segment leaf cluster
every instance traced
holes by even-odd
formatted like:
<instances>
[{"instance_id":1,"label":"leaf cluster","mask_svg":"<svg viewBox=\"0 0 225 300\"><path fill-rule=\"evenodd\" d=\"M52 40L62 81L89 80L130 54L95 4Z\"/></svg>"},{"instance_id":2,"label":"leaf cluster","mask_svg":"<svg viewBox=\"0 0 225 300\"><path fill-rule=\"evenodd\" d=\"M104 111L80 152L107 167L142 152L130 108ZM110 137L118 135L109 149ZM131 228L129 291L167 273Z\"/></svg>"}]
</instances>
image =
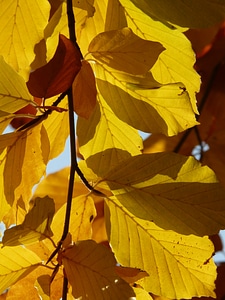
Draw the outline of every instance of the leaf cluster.
<instances>
[{"instance_id":1,"label":"leaf cluster","mask_svg":"<svg viewBox=\"0 0 225 300\"><path fill-rule=\"evenodd\" d=\"M198 128L201 122L203 105L197 106L196 94L200 89L200 76L194 67L196 60L192 45L184 32L189 28L209 27L225 18L225 1L204 1L204 10L201 1L176 1L168 5L168 1L126 0L89 0L79 1L45 0L33 1L32 5L26 0L0 0L0 167L0 219L5 228L1 243L0 258L0 299L21 298L25 283L28 298L39 299L99 299L188 299L195 297L215 297L216 266L213 260L214 247L209 237L225 228L225 192L218 181L214 172L191 156L191 151L182 151L186 144L189 150L206 139L206 129L200 138ZM68 135L71 147L71 167L46 176L46 168L49 162L63 152ZM195 132L196 142L184 143ZM143 142L142 132L149 133L149 138ZM75 115L77 124L74 130Z\"/></svg>"}]
</instances>

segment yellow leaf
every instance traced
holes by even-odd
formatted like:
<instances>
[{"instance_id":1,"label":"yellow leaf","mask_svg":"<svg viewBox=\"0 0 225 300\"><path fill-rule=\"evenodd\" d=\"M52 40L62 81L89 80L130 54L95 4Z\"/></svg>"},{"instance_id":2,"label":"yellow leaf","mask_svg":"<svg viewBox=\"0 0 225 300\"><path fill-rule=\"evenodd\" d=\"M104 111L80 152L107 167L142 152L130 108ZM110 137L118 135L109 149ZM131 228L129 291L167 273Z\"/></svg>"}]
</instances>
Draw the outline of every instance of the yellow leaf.
<instances>
[{"instance_id":1,"label":"yellow leaf","mask_svg":"<svg viewBox=\"0 0 225 300\"><path fill-rule=\"evenodd\" d=\"M47 196L44 198L35 198L33 207L32 208L25 217L24 222L20 225L15 226L10 228L5 231L2 242L4 246L9 246L24 245L28 244L44 239L53 235L50 228L51 223L54 213L54 201Z\"/></svg>"},{"instance_id":2,"label":"yellow leaf","mask_svg":"<svg viewBox=\"0 0 225 300\"><path fill-rule=\"evenodd\" d=\"M0 56L0 111L2 112L13 113L30 103L33 103L31 95L30 95L26 86L25 80L12 69L4 60L2 56Z\"/></svg>"},{"instance_id":3,"label":"yellow leaf","mask_svg":"<svg viewBox=\"0 0 225 300\"><path fill-rule=\"evenodd\" d=\"M56 172L52 174L50 174L42 180L35 191L33 198L38 197L45 197L47 193L50 198L54 199L55 205L55 210L58 211L58 210L62 205L66 203L68 190L69 177L70 169L71 168L67 167L63 169ZM88 189L84 186L84 184L79 181L76 181L75 187L73 193L73 197L75 198L77 196L88 193Z\"/></svg>"},{"instance_id":4,"label":"yellow leaf","mask_svg":"<svg viewBox=\"0 0 225 300\"><path fill-rule=\"evenodd\" d=\"M32 1L32 9L30 9L30 2L26 0L19 0L15 2L14 0L1 0L0 3L1 8L0 17L0 52L8 63L17 71L27 79L29 74L30 64L34 59L35 56L34 49L35 44L39 42L44 37L44 29L48 22L50 6L47 0L36 0Z\"/></svg>"},{"instance_id":5,"label":"yellow leaf","mask_svg":"<svg viewBox=\"0 0 225 300\"><path fill-rule=\"evenodd\" d=\"M0 149L5 149L0 156L0 163L2 170L1 177L3 181L3 184L1 188L3 196L2 201L7 201L17 211L17 204L19 200L27 207L28 201L30 200L33 186L37 183L44 174L46 166L42 148L43 144L47 145L48 141L46 138L46 134L41 124L31 129L21 132L16 132L3 135L0 139ZM6 224L7 220L5 220Z\"/></svg>"},{"instance_id":6,"label":"yellow leaf","mask_svg":"<svg viewBox=\"0 0 225 300\"><path fill-rule=\"evenodd\" d=\"M88 49L95 59L99 60L102 63L112 68L129 73L137 75L140 74L144 74L152 68L158 58L159 54L164 50L160 43L148 41L140 38L132 32L131 28L123 28L123 29L104 32L97 35L91 42Z\"/></svg>"},{"instance_id":7,"label":"yellow leaf","mask_svg":"<svg viewBox=\"0 0 225 300\"><path fill-rule=\"evenodd\" d=\"M90 239L92 234L92 223L96 215L94 203L92 197L83 195L75 197L72 202L70 222L69 231L72 235L72 240L74 241ZM64 221L66 209L66 204L64 204L57 212L54 216L52 223L51 228L54 233L53 240L57 243L61 238Z\"/></svg>"},{"instance_id":8,"label":"yellow leaf","mask_svg":"<svg viewBox=\"0 0 225 300\"><path fill-rule=\"evenodd\" d=\"M120 166L111 171L105 178L112 192L121 203L132 213L139 218L152 221L162 228L175 231L184 234L209 235L217 233L220 229L225 227L225 193L216 178L214 173L207 167L202 167L201 164L192 157L187 157L171 153L157 153L153 154L145 154L133 157L119 164Z\"/></svg>"},{"instance_id":9,"label":"yellow leaf","mask_svg":"<svg viewBox=\"0 0 225 300\"><path fill-rule=\"evenodd\" d=\"M106 172L112 167L117 165L118 163L131 155L135 155L141 153L142 145L142 140L137 131L116 117L108 105L104 100L101 95L99 95L100 101L96 103L95 110L88 120L82 118L78 118L77 129L77 134L80 148L78 149L85 159L89 158L88 165L97 174L103 175ZM102 155L101 151L104 151L104 155Z\"/></svg>"},{"instance_id":10,"label":"yellow leaf","mask_svg":"<svg viewBox=\"0 0 225 300\"><path fill-rule=\"evenodd\" d=\"M66 139L68 138L69 132L69 128L68 113L67 111L63 112L61 112L53 111L49 117L43 122L47 135L47 137L46 137L49 141L49 145L45 143L43 148L43 152L47 150L46 157L47 161L52 159L56 157L63 151L65 147ZM65 109L69 108L68 107L67 97L60 102L59 108L60 107ZM51 98L48 103L52 104L54 100ZM44 132L41 137L44 138Z\"/></svg>"},{"instance_id":11,"label":"yellow leaf","mask_svg":"<svg viewBox=\"0 0 225 300\"><path fill-rule=\"evenodd\" d=\"M2 111L0 111L0 134L4 133L3 132L13 119L14 118L14 114L12 114Z\"/></svg>"},{"instance_id":12,"label":"yellow leaf","mask_svg":"<svg viewBox=\"0 0 225 300\"><path fill-rule=\"evenodd\" d=\"M42 275L38 277L35 283L35 287L37 288L38 292L39 295L42 300L49 300L50 298L50 282L51 278L50 275L45 274L47 275Z\"/></svg>"},{"instance_id":13,"label":"yellow leaf","mask_svg":"<svg viewBox=\"0 0 225 300\"><path fill-rule=\"evenodd\" d=\"M96 104L96 98L97 92L96 88L95 77L93 73L93 71L90 65L87 61L83 60L81 69L74 80L73 87L74 112L81 117L88 119L92 113Z\"/></svg>"},{"instance_id":14,"label":"yellow leaf","mask_svg":"<svg viewBox=\"0 0 225 300\"><path fill-rule=\"evenodd\" d=\"M95 9L93 5L92 5L94 1L95 0L85 0L81 1L77 0L74 0L73 3L74 6L81 9L86 10L88 14L88 17L92 17L94 14L95 13Z\"/></svg>"},{"instance_id":15,"label":"yellow leaf","mask_svg":"<svg viewBox=\"0 0 225 300\"><path fill-rule=\"evenodd\" d=\"M105 20L105 31L115 30L125 28L123 27L127 27L127 23L125 13L119 1L120 0L107 0L107 8Z\"/></svg>"},{"instance_id":16,"label":"yellow leaf","mask_svg":"<svg viewBox=\"0 0 225 300\"><path fill-rule=\"evenodd\" d=\"M119 82L119 80L114 80L117 84L111 84L112 80L112 75L110 75L105 72L104 80L97 79L97 86L102 96L118 118L137 129L147 132L154 133L162 133L169 136L174 135L198 124L195 118L195 115L192 109L189 97L182 83L166 85L161 87L152 89L143 89L137 86L135 90L127 89L126 84Z\"/></svg>"},{"instance_id":17,"label":"yellow leaf","mask_svg":"<svg viewBox=\"0 0 225 300\"><path fill-rule=\"evenodd\" d=\"M192 1L188 0L182 1L177 0L173 1L172 5L166 0L156 0L151 2L144 0L130 0L145 13L153 17L158 19L165 24L165 21L169 27L171 23L184 27L193 28L209 27L224 20L225 14L225 5L223 0L218 1L204 0L197 1L193 0Z\"/></svg>"},{"instance_id":18,"label":"yellow leaf","mask_svg":"<svg viewBox=\"0 0 225 300\"><path fill-rule=\"evenodd\" d=\"M88 48L91 41L95 36L101 32L105 32L105 17L107 9L108 1L109 0L102 0L101 3L96 1L94 1L94 5L95 11L94 16L89 18L88 19L87 14L84 10L79 10L78 12L75 8L76 27L77 31L77 41L79 45L84 56L88 53Z\"/></svg>"},{"instance_id":19,"label":"yellow leaf","mask_svg":"<svg viewBox=\"0 0 225 300\"><path fill-rule=\"evenodd\" d=\"M208 296L215 297L214 289L215 287L214 282L216 278L216 267L212 259L214 248L210 240L206 237L201 238L193 235L185 236L172 231L166 231L157 226L152 222L140 219L126 210L115 198L106 200L108 208L106 212L107 227L108 233L112 247L118 262L124 266L135 267L146 271L150 275L140 280L140 284L147 291L157 295L161 295L173 299L189 299L195 296Z\"/></svg>"},{"instance_id":20,"label":"yellow leaf","mask_svg":"<svg viewBox=\"0 0 225 300\"><path fill-rule=\"evenodd\" d=\"M63 255L62 260L68 280L72 286L72 293L75 298L87 298L91 300L102 299L117 299L126 300L135 295L130 286L121 279L115 272L116 261L109 249L91 240L89 240L80 242L65 250L62 254Z\"/></svg>"},{"instance_id":21,"label":"yellow leaf","mask_svg":"<svg viewBox=\"0 0 225 300\"><path fill-rule=\"evenodd\" d=\"M127 267L117 266L116 269L117 274L123 279L130 284L133 284L139 280L149 275L144 271L139 270L141 269Z\"/></svg>"},{"instance_id":22,"label":"yellow leaf","mask_svg":"<svg viewBox=\"0 0 225 300\"><path fill-rule=\"evenodd\" d=\"M153 299L148 292L147 293L144 289L140 288L137 288L133 287L134 291L136 295L136 300L153 300Z\"/></svg>"},{"instance_id":23,"label":"yellow leaf","mask_svg":"<svg viewBox=\"0 0 225 300\"><path fill-rule=\"evenodd\" d=\"M6 289L15 283L20 279L24 277L40 265L41 265L41 259L35 254L31 251L21 246L14 247L5 247L0 249L0 294Z\"/></svg>"},{"instance_id":24,"label":"yellow leaf","mask_svg":"<svg viewBox=\"0 0 225 300\"><path fill-rule=\"evenodd\" d=\"M152 41L160 42L165 49L161 54L156 63L151 70L155 79L163 84L178 82L182 82L186 88L191 100L191 102L194 112L197 113L196 100L196 94L199 90L200 84L200 78L196 71L194 71L193 66L195 62L195 56L190 43L184 35L177 30L170 29L162 23L152 19L141 11L128 0L121 0L120 2L123 7L127 17L127 21L128 25L136 34L142 38Z\"/></svg>"}]
</instances>

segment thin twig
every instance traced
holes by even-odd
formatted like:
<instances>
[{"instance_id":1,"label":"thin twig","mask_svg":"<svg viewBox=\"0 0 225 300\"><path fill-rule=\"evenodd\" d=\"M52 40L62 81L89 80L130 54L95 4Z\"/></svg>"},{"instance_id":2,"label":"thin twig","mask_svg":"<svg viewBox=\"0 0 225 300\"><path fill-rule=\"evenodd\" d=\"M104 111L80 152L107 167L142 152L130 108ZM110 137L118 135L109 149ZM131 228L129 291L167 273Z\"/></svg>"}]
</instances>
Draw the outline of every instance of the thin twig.
<instances>
[{"instance_id":1,"label":"thin twig","mask_svg":"<svg viewBox=\"0 0 225 300\"><path fill-rule=\"evenodd\" d=\"M30 128L36 125L37 125L47 118L52 112L52 110L51 109L47 109L43 114L36 117L29 122L23 125L16 130L18 131L22 131L26 129ZM58 105L64 98L67 94L67 92L63 92L53 103L52 106L54 107L58 106Z\"/></svg>"},{"instance_id":2,"label":"thin twig","mask_svg":"<svg viewBox=\"0 0 225 300\"><path fill-rule=\"evenodd\" d=\"M77 165L76 150L75 129L74 116L73 104L73 101L72 86L68 91L68 95L69 113L69 117L70 137L70 148L71 162L70 173L68 191L67 199L67 203L65 219L63 232L62 236L61 241L64 241L68 233L69 229L70 214L71 210L72 201L74 184L75 174L76 169Z\"/></svg>"}]
</instances>

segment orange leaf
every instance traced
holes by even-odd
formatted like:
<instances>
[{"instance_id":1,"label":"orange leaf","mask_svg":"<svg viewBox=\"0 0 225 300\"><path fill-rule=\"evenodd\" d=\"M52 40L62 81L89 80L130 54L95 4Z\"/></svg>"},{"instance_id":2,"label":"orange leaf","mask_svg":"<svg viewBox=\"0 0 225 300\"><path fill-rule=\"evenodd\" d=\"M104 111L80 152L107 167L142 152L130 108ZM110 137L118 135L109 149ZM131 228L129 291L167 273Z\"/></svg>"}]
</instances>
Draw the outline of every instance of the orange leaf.
<instances>
[{"instance_id":1,"label":"orange leaf","mask_svg":"<svg viewBox=\"0 0 225 300\"><path fill-rule=\"evenodd\" d=\"M82 61L82 66L80 71L76 77L73 85L74 105L74 111L81 117L88 119L93 111L96 103L96 97L97 93L95 81L95 77L93 73L93 71L90 65L87 61Z\"/></svg>"},{"instance_id":2,"label":"orange leaf","mask_svg":"<svg viewBox=\"0 0 225 300\"><path fill-rule=\"evenodd\" d=\"M59 43L55 54L51 60L45 65L37 69L30 74L29 80L27 84L29 91L33 96L41 98L49 98L56 95L66 91L72 84L75 77L80 70L81 67L80 54L79 50L74 46L72 42L63 35L59 35Z\"/></svg>"}]
</instances>

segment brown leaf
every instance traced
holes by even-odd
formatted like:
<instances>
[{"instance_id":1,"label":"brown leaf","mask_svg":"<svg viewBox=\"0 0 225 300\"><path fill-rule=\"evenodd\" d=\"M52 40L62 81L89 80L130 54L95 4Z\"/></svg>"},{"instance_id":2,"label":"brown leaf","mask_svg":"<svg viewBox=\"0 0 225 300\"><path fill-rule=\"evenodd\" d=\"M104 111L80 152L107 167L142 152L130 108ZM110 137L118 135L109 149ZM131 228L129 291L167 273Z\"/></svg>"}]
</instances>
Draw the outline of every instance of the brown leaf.
<instances>
[{"instance_id":1,"label":"brown leaf","mask_svg":"<svg viewBox=\"0 0 225 300\"><path fill-rule=\"evenodd\" d=\"M90 65L87 61L82 61L82 66L80 71L77 75L73 84L73 89L74 109L78 116L83 117L83 118L88 119L95 108L97 91L96 88L95 77L92 69Z\"/></svg>"},{"instance_id":2,"label":"brown leaf","mask_svg":"<svg viewBox=\"0 0 225 300\"><path fill-rule=\"evenodd\" d=\"M55 54L51 60L45 65L37 69L30 74L29 81L27 82L27 86L31 94L36 97L43 98L49 98L56 95L66 91L72 84L75 77L80 70L81 67L80 54L79 50L74 46L72 42L63 35L59 35L59 43Z\"/></svg>"}]
</instances>

